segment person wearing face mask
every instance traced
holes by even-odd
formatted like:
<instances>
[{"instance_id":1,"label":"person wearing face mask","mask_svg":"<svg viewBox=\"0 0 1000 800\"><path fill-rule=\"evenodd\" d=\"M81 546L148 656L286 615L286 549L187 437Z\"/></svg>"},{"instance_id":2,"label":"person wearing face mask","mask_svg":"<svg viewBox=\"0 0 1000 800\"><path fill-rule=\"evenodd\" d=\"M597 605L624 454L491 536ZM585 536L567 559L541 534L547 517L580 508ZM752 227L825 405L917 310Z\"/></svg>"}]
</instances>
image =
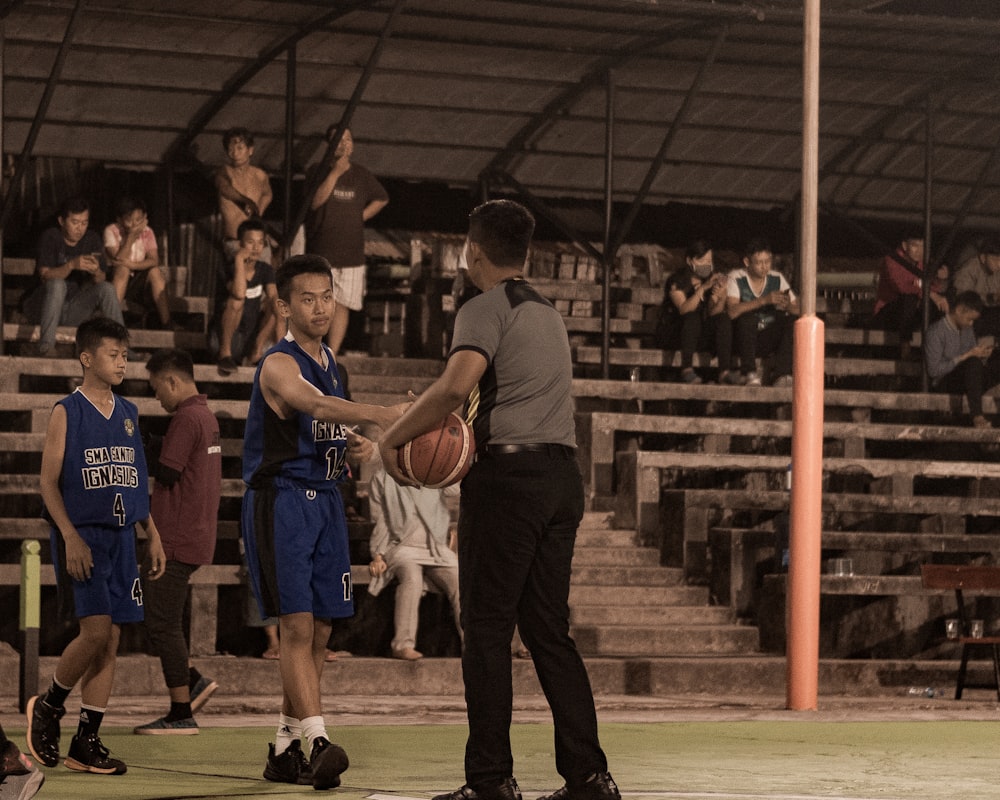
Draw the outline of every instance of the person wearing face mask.
<instances>
[{"instance_id":1,"label":"person wearing face mask","mask_svg":"<svg viewBox=\"0 0 1000 800\"><path fill-rule=\"evenodd\" d=\"M661 347L671 353L679 347L681 352L681 379L684 383L697 384L702 382L702 378L693 367L694 352L714 352L718 361L718 379L720 383L735 385L743 383L740 373L732 369L732 323L726 311L726 295L728 279L725 274L715 270L711 245L705 239L695 239L687 248L684 266L669 276L666 282L659 335Z\"/></svg>"}]
</instances>

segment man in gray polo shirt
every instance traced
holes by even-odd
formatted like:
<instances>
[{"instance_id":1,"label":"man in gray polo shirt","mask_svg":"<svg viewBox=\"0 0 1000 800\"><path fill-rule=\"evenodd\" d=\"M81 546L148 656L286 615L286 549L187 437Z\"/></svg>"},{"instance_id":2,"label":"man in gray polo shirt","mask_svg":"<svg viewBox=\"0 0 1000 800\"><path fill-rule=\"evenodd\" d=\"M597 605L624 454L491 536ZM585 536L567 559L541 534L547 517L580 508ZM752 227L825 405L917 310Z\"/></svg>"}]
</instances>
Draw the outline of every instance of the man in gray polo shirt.
<instances>
[{"instance_id":1,"label":"man in gray polo shirt","mask_svg":"<svg viewBox=\"0 0 1000 800\"><path fill-rule=\"evenodd\" d=\"M559 313L522 278L534 224L531 214L520 204L502 200L485 203L472 211L465 255L470 279L483 293L465 302L457 315L452 350L443 374L384 435L379 445L386 469L398 482L408 483L397 467L397 449L463 404L476 436L477 460L462 483L459 523L459 576L464 635L463 668L469 728L465 759L466 785L433 800L521 800L515 779L509 731L512 714L511 640L516 622L551 708L555 729L556 766L567 785L541 800L621 800L599 742L595 708L587 671L569 634L568 596L575 536L584 508L583 484L576 460L571 382L572 364L566 329Z\"/></svg>"}]
</instances>

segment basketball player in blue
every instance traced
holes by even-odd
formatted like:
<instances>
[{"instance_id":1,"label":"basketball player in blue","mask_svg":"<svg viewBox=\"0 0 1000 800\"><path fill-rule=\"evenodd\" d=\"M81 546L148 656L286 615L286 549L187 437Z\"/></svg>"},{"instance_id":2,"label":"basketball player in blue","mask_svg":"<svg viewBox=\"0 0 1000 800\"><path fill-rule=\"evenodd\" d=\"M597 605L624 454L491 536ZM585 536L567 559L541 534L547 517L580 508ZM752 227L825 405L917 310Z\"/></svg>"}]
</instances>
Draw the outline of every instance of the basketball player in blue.
<instances>
[{"instance_id":1,"label":"basketball player in blue","mask_svg":"<svg viewBox=\"0 0 1000 800\"><path fill-rule=\"evenodd\" d=\"M334 304L330 264L320 256L304 255L288 259L277 273L277 313L288 322L288 334L266 353L256 369L244 439L243 476L248 488L243 498L242 525L250 583L264 617L278 616L281 646L279 661L283 698L275 744L270 745L263 777L272 781L311 785L317 789L335 788L348 764L346 751L330 742L321 711L320 678L333 619L354 615L346 518L338 485L347 475L347 459L365 461L375 453L372 442L348 429L349 424L374 424L386 428L400 416L406 404L390 408L347 401L332 352L323 342L331 322ZM304 736L311 751L308 761L300 745Z\"/></svg>"},{"instance_id":2,"label":"basketball player in blue","mask_svg":"<svg viewBox=\"0 0 1000 800\"><path fill-rule=\"evenodd\" d=\"M60 719L65 713L64 703L73 686L80 682L82 699L78 729L69 747L65 765L75 771L119 775L126 772L126 764L111 756L98 735L111 692L121 623L143 621L142 586L137 568L135 524L141 522L146 532L151 563L149 578L157 579L166 567L158 531L149 512L148 473L134 404L114 394L111 389L124 381L127 359L128 331L119 323L100 316L81 323L76 333L76 348L83 371L83 385L53 407L42 455L40 492L51 527L52 556L59 585L60 605L72 600L80 631L60 655L49 690L27 701L28 746L38 761L51 768L59 762Z\"/></svg>"}]
</instances>

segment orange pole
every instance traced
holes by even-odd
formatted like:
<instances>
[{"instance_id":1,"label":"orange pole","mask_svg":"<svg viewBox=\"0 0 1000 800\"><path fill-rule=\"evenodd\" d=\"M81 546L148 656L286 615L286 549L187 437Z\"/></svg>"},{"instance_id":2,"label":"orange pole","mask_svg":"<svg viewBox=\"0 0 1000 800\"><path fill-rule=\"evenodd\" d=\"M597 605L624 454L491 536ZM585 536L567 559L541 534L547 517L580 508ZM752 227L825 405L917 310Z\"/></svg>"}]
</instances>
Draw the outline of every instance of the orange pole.
<instances>
[{"instance_id":1,"label":"orange pole","mask_svg":"<svg viewBox=\"0 0 1000 800\"><path fill-rule=\"evenodd\" d=\"M788 582L786 596L787 658L787 708L794 710L816 710L818 689L819 614L822 516L824 340L824 324L817 316L802 316L795 324L795 371L793 403L792 475Z\"/></svg>"}]
</instances>

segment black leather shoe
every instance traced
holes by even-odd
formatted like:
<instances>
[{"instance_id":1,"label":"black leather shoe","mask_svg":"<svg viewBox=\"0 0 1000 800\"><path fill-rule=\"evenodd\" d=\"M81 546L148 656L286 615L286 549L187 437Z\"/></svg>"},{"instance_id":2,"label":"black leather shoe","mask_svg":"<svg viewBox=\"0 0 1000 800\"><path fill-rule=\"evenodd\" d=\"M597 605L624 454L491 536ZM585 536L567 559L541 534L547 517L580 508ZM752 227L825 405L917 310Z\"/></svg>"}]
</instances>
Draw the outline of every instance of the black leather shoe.
<instances>
[{"instance_id":1,"label":"black leather shoe","mask_svg":"<svg viewBox=\"0 0 1000 800\"><path fill-rule=\"evenodd\" d=\"M617 785L609 772L594 773L581 784L572 786L568 784L549 795L539 798L539 800L622 800Z\"/></svg>"},{"instance_id":2,"label":"black leather shoe","mask_svg":"<svg viewBox=\"0 0 1000 800\"><path fill-rule=\"evenodd\" d=\"M522 796L516 780L510 776L500 783L496 784L481 786L475 789L468 785L463 786L455 791L435 796L432 800L522 800Z\"/></svg>"}]
</instances>

